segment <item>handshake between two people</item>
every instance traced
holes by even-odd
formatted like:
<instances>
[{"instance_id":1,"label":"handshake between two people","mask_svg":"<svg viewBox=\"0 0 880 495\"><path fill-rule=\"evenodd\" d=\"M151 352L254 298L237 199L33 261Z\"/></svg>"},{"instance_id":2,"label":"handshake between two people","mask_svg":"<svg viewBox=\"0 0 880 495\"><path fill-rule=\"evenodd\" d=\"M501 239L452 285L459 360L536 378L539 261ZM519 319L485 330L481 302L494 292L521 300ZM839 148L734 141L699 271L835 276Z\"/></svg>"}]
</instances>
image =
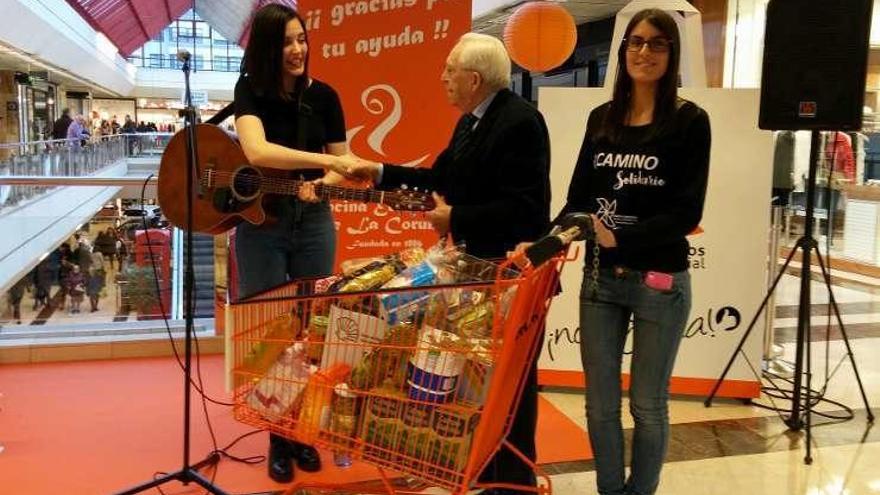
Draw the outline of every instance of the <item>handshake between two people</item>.
<instances>
[{"instance_id":1,"label":"handshake between two people","mask_svg":"<svg viewBox=\"0 0 880 495\"><path fill-rule=\"evenodd\" d=\"M298 196L300 200L308 202L316 202L320 201L315 188L321 185L337 185L347 180L375 185L378 181L382 165L377 162L363 159L349 152L343 155L328 155L329 161L325 168L326 172L324 177L304 183L299 189ZM449 234L451 214L451 206L447 204L442 196L435 192L431 194L435 205L434 209L426 212L426 218L442 238Z\"/></svg>"},{"instance_id":2,"label":"handshake between two people","mask_svg":"<svg viewBox=\"0 0 880 495\"><path fill-rule=\"evenodd\" d=\"M342 155L326 155L328 160L325 166L325 176L315 180L303 183L298 192L299 199L308 202L317 202L321 200L316 193L315 187L321 185L337 185L347 180L358 182L365 182L373 184L377 181L380 167L379 163L363 159L349 152Z\"/></svg>"},{"instance_id":3,"label":"handshake between two people","mask_svg":"<svg viewBox=\"0 0 880 495\"><path fill-rule=\"evenodd\" d=\"M378 180L380 165L379 163L361 158L349 152L343 155L329 155L330 162L327 168L329 175L334 175L339 178L362 182L367 182L374 183Z\"/></svg>"}]
</instances>

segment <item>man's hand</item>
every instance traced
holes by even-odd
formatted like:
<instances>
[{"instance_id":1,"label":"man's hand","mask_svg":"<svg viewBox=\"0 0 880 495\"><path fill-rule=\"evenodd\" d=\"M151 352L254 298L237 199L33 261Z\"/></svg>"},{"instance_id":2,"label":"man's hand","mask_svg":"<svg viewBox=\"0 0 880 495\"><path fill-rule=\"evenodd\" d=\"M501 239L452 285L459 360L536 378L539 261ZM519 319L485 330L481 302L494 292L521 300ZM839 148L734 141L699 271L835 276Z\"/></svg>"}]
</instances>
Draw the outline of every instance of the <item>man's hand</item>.
<instances>
[{"instance_id":1,"label":"man's hand","mask_svg":"<svg viewBox=\"0 0 880 495\"><path fill-rule=\"evenodd\" d=\"M374 184L378 181L379 175L379 163L357 158L356 159L356 164L348 169L349 174L349 178L368 181Z\"/></svg>"},{"instance_id":2,"label":"man's hand","mask_svg":"<svg viewBox=\"0 0 880 495\"><path fill-rule=\"evenodd\" d=\"M522 242L517 244L514 250L507 252L507 257L512 258L522 254L524 254L525 250L531 246L534 242Z\"/></svg>"},{"instance_id":3,"label":"man's hand","mask_svg":"<svg viewBox=\"0 0 880 495\"><path fill-rule=\"evenodd\" d=\"M616 248L617 244L615 236L612 230L608 229L601 220L600 221L596 215L592 214L591 215L596 240L602 248Z\"/></svg>"},{"instance_id":4,"label":"man's hand","mask_svg":"<svg viewBox=\"0 0 880 495\"><path fill-rule=\"evenodd\" d=\"M448 234L450 225L451 211L451 206L445 203L444 198L435 192L432 195L436 205L434 210L428 212L426 216L440 236L444 236Z\"/></svg>"},{"instance_id":5,"label":"man's hand","mask_svg":"<svg viewBox=\"0 0 880 495\"><path fill-rule=\"evenodd\" d=\"M525 256L525 252L530 246L534 244L533 242L522 242L517 245L513 251L507 251L507 258L512 259L514 263L521 269L525 268L530 264L530 260Z\"/></svg>"},{"instance_id":6,"label":"man's hand","mask_svg":"<svg viewBox=\"0 0 880 495\"><path fill-rule=\"evenodd\" d=\"M375 180L379 173L379 164L358 157L349 153L342 155L330 155L330 161L325 168L329 172L334 172L348 179L361 180L368 179ZM372 173L368 173L367 170L376 170Z\"/></svg>"}]
</instances>

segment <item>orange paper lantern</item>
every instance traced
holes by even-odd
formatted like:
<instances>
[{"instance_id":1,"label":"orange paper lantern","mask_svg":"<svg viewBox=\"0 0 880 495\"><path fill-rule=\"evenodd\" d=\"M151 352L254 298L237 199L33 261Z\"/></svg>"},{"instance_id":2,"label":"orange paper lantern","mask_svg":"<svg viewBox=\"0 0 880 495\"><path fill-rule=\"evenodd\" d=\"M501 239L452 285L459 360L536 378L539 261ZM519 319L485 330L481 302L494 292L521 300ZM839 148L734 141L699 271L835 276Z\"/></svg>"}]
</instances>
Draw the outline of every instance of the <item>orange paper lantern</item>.
<instances>
[{"instance_id":1,"label":"orange paper lantern","mask_svg":"<svg viewBox=\"0 0 880 495\"><path fill-rule=\"evenodd\" d=\"M577 29L573 18L561 5L552 2L538 1L524 4L510 17L505 27L503 35L504 42L511 57L518 65L532 72L544 72L557 67L567 60L573 51L577 40Z\"/></svg>"}]
</instances>

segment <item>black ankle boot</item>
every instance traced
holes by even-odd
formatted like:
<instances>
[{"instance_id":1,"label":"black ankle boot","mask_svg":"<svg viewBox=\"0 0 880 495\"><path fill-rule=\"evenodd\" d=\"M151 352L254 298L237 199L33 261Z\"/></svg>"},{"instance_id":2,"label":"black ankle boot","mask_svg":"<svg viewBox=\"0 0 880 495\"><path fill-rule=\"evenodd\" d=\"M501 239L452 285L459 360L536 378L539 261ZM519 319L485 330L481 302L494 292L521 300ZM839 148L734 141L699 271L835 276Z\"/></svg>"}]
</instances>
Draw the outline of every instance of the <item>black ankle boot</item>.
<instances>
[{"instance_id":1,"label":"black ankle boot","mask_svg":"<svg viewBox=\"0 0 880 495\"><path fill-rule=\"evenodd\" d=\"M270 441L269 453L267 462L268 466L268 474L271 479L279 483L288 483L292 481L294 476L293 466L293 462L289 445L287 445L285 440L272 438Z\"/></svg>"},{"instance_id":2,"label":"black ankle boot","mask_svg":"<svg viewBox=\"0 0 880 495\"><path fill-rule=\"evenodd\" d=\"M304 471L309 472L318 472L321 468L321 462L319 453L315 448L307 445L296 442L292 442L291 445L293 457L296 461L298 467Z\"/></svg>"}]
</instances>

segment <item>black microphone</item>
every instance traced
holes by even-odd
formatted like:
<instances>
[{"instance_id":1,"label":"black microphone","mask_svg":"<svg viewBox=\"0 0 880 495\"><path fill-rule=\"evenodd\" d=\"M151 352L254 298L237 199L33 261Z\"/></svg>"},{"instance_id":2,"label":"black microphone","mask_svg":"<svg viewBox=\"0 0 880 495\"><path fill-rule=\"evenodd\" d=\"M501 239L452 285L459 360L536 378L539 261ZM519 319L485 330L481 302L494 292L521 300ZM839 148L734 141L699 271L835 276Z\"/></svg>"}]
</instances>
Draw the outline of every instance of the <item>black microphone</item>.
<instances>
[{"instance_id":1,"label":"black microphone","mask_svg":"<svg viewBox=\"0 0 880 495\"><path fill-rule=\"evenodd\" d=\"M178 60L182 62L186 62L190 60L191 56L190 52L188 50L184 49L179 49L176 56Z\"/></svg>"},{"instance_id":2,"label":"black microphone","mask_svg":"<svg viewBox=\"0 0 880 495\"><path fill-rule=\"evenodd\" d=\"M546 235L527 248L524 253L532 265L537 267L553 257L572 242L585 239L593 234L592 219L588 214L576 212L567 215Z\"/></svg>"}]
</instances>

